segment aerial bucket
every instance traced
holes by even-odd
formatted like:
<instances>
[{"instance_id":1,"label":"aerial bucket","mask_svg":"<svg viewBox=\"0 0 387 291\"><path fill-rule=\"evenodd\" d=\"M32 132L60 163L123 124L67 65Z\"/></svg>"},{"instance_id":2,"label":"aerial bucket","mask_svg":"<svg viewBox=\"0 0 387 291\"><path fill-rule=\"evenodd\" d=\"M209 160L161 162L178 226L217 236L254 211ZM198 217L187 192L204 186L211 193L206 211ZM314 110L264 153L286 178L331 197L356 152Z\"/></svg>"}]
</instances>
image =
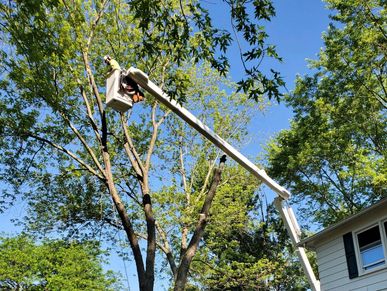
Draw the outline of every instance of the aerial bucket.
<instances>
[{"instance_id":1,"label":"aerial bucket","mask_svg":"<svg viewBox=\"0 0 387 291\"><path fill-rule=\"evenodd\" d=\"M106 102L107 106L112 108L120 112L125 112L131 108L133 104L131 97L122 90L121 85L121 70L113 70L108 76L106 80Z\"/></svg>"}]
</instances>

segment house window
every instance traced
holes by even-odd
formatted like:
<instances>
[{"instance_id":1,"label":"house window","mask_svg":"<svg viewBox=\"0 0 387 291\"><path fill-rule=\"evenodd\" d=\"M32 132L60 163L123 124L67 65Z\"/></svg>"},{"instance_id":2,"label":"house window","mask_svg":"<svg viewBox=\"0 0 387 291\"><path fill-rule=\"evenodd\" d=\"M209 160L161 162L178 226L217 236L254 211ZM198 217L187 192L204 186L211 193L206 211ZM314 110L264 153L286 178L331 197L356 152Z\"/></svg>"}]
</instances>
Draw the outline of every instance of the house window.
<instances>
[{"instance_id":1,"label":"house window","mask_svg":"<svg viewBox=\"0 0 387 291\"><path fill-rule=\"evenodd\" d=\"M343 235L343 240L349 278L352 279L369 272L370 271L376 270L387 267L386 260L387 262L387 220L381 221L366 229L356 232L349 232Z\"/></svg>"},{"instance_id":2,"label":"house window","mask_svg":"<svg viewBox=\"0 0 387 291\"><path fill-rule=\"evenodd\" d=\"M385 257L384 252L383 241L381 235L384 233L380 231L379 224L373 227L368 229L367 230L357 234L358 245L360 254L361 266L363 270L369 270L379 266L385 264Z\"/></svg>"}]
</instances>

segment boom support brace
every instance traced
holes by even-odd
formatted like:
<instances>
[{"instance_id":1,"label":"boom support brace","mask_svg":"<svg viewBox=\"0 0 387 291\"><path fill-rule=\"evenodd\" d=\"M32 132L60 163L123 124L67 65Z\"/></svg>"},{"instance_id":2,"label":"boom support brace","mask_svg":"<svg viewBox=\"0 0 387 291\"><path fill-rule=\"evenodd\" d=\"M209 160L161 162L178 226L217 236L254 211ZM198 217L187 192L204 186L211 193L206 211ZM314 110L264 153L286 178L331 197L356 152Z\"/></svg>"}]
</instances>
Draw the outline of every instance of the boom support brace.
<instances>
[{"instance_id":1,"label":"boom support brace","mask_svg":"<svg viewBox=\"0 0 387 291\"><path fill-rule=\"evenodd\" d=\"M320 283L316 278L314 274L304 248L296 245L300 240L300 230L292 209L285 203L290 196L290 192L281 186L267 175L263 169L260 169L233 147L200 121L191 113L162 91L157 85L150 81L148 77L145 73L138 69L130 67L127 72L130 77L139 85L153 96L160 102L169 108L192 127L202 134L206 138L232 158L251 173L274 191L278 196L275 200L275 205L280 213L282 218L296 251L304 271L313 291L320 291Z\"/></svg>"}]
</instances>

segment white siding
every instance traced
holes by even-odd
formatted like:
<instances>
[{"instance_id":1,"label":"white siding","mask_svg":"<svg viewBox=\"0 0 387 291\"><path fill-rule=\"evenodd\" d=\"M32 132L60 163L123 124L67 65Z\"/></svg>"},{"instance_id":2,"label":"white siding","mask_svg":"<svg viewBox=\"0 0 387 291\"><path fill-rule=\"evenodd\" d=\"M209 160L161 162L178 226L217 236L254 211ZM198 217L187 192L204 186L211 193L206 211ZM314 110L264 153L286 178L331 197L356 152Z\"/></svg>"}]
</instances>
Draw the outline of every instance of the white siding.
<instances>
[{"instance_id":1,"label":"white siding","mask_svg":"<svg viewBox=\"0 0 387 291\"><path fill-rule=\"evenodd\" d=\"M342 235L338 237L328 241L318 246L316 250L320 281L322 290L325 291L331 290L344 291L379 291L383 290L387 291L387 267L371 273L365 274L353 279L349 279Z\"/></svg>"},{"instance_id":2,"label":"white siding","mask_svg":"<svg viewBox=\"0 0 387 291\"><path fill-rule=\"evenodd\" d=\"M341 236L333 240L329 241L322 245L316 250L320 281L323 288L323 290L333 290L342 284L344 280L348 279L348 274L346 265L346 261L344 247Z\"/></svg>"}]
</instances>

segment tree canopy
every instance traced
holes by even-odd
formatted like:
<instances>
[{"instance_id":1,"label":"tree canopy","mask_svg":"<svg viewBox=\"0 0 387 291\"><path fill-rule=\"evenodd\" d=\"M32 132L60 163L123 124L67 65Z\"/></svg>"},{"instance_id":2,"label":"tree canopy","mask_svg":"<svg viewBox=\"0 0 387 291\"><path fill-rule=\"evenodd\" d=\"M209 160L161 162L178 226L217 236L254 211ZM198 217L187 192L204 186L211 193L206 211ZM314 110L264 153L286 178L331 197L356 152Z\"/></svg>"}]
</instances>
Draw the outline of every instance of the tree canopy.
<instances>
[{"instance_id":1,"label":"tree canopy","mask_svg":"<svg viewBox=\"0 0 387 291\"><path fill-rule=\"evenodd\" d=\"M387 131L386 112L386 53L387 36L385 31L386 11L382 1L367 1L359 0L353 1L327 0L328 7L333 11L332 20L334 21L323 36L325 47L320 51L318 59L309 62L315 73L311 75L297 77L295 90L285 98L286 102L293 110L295 115L289 130L282 131L269 146L269 154L270 174L289 187L295 197L294 201L302 204L300 213L326 226L360 210L387 195L387 175L386 150Z\"/></svg>"},{"instance_id":2,"label":"tree canopy","mask_svg":"<svg viewBox=\"0 0 387 291\"><path fill-rule=\"evenodd\" d=\"M104 272L102 268L102 261L101 257L102 253L97 243L87 242L82 243L48 240L36 245L31 238L23 235L16 237L4 237L0 239L0 288L3 290L90 290L116 290L122 287L119 283L117 276L110 271Z\"/></svg>"},{"instance_id":3,"label":"tree canopy","mask_svg":"<svg viewBox=\"0 0 387 291\"><path fill-rule=\"evenodd\" d=\"M4 210L10 201L24 201L27 205L27 213L24 219L26 229L39 236L60 235L67 239L81 239L100 238L115 242L119 231L125 232L137 272L140 290L152 290L155 282L156 256L159 249L170 267L171 279L174 283L183 269L183 283L187 278L190 265L181 264L183 260L191 261L202 241L203 231L211 215L210 206L216 201L215 190L221 189L220 176L222 166L217 170L219 152L197 136L148 95L146 101L123 115L104 106L105 66L102 57L108 53L125 67L132 64L144 71L174 98L178 98L199 115L223 137L235 143L243 143L246 132L246 125L253 107L261 107L263 96L278 98L282 81L278 73L273 71L267 75L259 71L258 66L265 57L279 58L273 46L266 44L267 36L263 24L275 14L271 1L224 1L233 24L233 33L213 27L210 15L199 1L112 1L45 0L41 1L0 1L1 46L0 121L2 125L0 131L0 178L8 187L2 188L1 205ZM232 41L246 41L247 51L241 51L247 77L236 85L225 77L228 68L226 52ZM237 91L242 88L247 94Z\"/></svg>"}]
</instances>

